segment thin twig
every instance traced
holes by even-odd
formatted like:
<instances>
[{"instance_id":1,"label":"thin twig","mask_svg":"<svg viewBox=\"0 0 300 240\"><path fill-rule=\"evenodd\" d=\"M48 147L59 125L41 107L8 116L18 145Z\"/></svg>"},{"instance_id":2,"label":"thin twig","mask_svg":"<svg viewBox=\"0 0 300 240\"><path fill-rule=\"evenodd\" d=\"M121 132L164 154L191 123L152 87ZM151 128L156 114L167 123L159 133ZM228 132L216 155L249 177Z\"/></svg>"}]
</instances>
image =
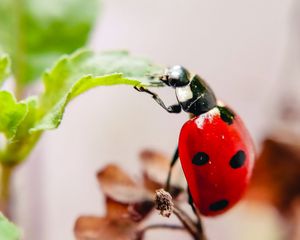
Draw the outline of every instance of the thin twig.
<instances>
[{"instance_id":1,"label":"thin twig","mask_svg":"<svg viewBox=\"0 0 300 240\"><path fill-rule=\"evenodd\" d=\"M207 238L204 232L204 231L201 218L199 213L197 209L195 207L195 213L197 220L197 222L195 223L186 212L181 209L178 205L174 204L173 211L173 212L182 223L187 229L191 235L192 235L195 240L207 240Z\"/></svg>"},{"instance_id":2,"label":"thin twig","mask_svg":"<svg viewBox=\"0 0 300 240\"><path fill-rule=\"evenodd\" d=\"M202 221L201 219L199 210L197 209L192 198L192 196L189 188L187 189L188 193L188 202L191 207L194 214L196 216L197 222L198 235L202 235L202 238L206 239L204 232Z\"/></svg>"},{"instance_id":3,"label":"thin twig","mask_svg":"<svg viewBox=\"0 0 300 240\"><path fill-rule=\"evenodd\" d=\"M198 230L195 223L180 207L176 205L174 205L173 210L173 212L177 217L183 225L192 236L195 240L200 240L202 239L198 237Z\"/></svg>"},{"instance_id":4,"label":"thin twig","mask_svg":"<svg viewBox=\"0 0 300 240\"><path fill-rule=\"evenodd\" d=\"M207 240L207 238L204 232L204 230L201 217L200 218L200 214L197 208L196 209L196 210L195 214L197 219L197 223L198 235L201 236L200 239L205 240Z\"/></svg>"},{"instance_id":5,"label":"thin twig","mask_svg":"<svg viewBox=\"0 0 300 240\"><path fill-rule=\"evenodd\" d=\"M138 232L137 236L137 240L141 240L143 239L145 234L148 230L163 229L180 230L184 231L187 229L183 227L183 226L167 224L152 224L154 225L150 225L145 227Z\"/></svg>"},{"instance_id":6,"label":"thin twig","mask_svg":"<svg viewBox=\"0 0 300 240\"><path fill-rule=\"evenodd\" d=\"M192 236L195 240L206 240L203 229L199 213L197 211L192 202L189 203L193 205L191 205L197 218L197 222L193 221L193 219L184 211L176 204L173 202L172 197L169 192L168 192L163 189L158 189L157 191L156 189L155 202L155 208L159 211L162 216L166 217L170 217L170 216L173 212L181 222L186 229Z\"/></svg>"}]
</instances>

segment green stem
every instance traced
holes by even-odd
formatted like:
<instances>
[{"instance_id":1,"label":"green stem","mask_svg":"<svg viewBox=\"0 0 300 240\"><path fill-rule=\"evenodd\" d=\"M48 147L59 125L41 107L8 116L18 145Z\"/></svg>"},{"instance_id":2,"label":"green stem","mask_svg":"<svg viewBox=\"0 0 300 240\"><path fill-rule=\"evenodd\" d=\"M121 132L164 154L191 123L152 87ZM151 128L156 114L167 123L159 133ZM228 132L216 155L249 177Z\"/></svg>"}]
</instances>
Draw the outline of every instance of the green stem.
<instances>
[{"instance_id":1,"label":"green stem","mask_svg":"<svg viewBox=\"0 0 300 240\"><path fill-rule=\"evenodd\" d=\"M15 29L15 40L16 38L15 47L15 52L13 53L15 61L14 67L15 77L15 94L17 99L20 100L24 97L25 91L24 80L26 72L25 67L26 69L25 62L25 55L26 45L24 37L26 31L25 28L25 22L23 10L24 6L24 1L22 0L14 0L13 2L14 6L14 10L16 14Z\"/></svg>"},{"instance_id":2,"label":"green stem","mask_svg":"<svg viewBox=\"0 0 300 240\"><path fill-rule=\"evenodd\" d=\"M30 135L26 135L19 138L16 137L17 141L11 143L7 145L7 146L2 153L0 151L0 159L2 163L7 166L15 166L17 165L25 159L26 159L33 149L40 138L42 133L43 132L38 132Z\"/></svg>"},{"instance_id":3,"label":"green stem","mask_svg":"<svg viewBox=\"0 0 300 240\"><path fill-rule=\"evenodd\" d=\"M15 142L10 143L2 152L0 150L0 207L0 211L4 213L8 217L10 217L9 204L10 206L10 183L14 166L18 165L23 159L27 157L41 136L41 132L39 132L31 135L23 136Z\"/></svg>"},{"instance_id":4,"label":"green stem","mask_svg":"<svg viewBox=\"0 0 300 240\"><path fill-rule=\"evenodd\" d=\"M1 171L0 194L0 209L5 215L9 217L9 209L10 191L10 183L12 171L12 167L11 166L7 166L2 164L1 167Z\"/></svg>"},{"instance_id":5,"label":"green stem","mask_svg":"<svg viewBox=\"0 0 300 240\"><path fill-rule=\"evenodd\" d=\"M16 78L15 81L15 95L17 100L19 101L23 99L25 94L26 90L25 86Z\"/></svg>"}]
</instances>

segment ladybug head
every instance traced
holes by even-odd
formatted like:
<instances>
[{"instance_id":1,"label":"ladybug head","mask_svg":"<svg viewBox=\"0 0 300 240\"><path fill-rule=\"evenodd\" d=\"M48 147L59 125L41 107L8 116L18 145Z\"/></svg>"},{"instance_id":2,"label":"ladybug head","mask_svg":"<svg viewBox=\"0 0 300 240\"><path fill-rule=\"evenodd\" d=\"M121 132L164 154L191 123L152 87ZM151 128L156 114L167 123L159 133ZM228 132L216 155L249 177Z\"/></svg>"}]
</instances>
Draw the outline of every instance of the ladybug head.
<instances>
[{"instance_id":1,"label":"ladybug head","mask_svg":"<svg viewBox=\"0 0 300 240\"><path fill-rule=\"evenodd\" d=\"M175 88L185 86L189 84L190 80L189 81L190 76L189 72L183 67L178 65L175 65L175 66L168 68L163 76L160 77L160 80L164 82L167 85Z\"/></svg>"}]
</instances>

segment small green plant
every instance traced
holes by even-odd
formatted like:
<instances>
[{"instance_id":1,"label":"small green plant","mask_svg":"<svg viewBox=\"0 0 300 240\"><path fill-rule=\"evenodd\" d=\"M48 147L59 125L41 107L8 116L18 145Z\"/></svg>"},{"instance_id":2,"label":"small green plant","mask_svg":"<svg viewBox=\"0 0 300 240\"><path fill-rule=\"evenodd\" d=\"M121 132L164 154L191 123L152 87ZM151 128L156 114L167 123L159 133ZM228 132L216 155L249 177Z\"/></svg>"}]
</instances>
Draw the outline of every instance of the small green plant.
<instances>
[{"instance_id":1,"label":"small green plant","mask_svg":"<svg viewBox=\"0 0 300 240\"><path fill-rule=\"evenodd\" d=\"M3 138L0 143L0 208L6 214L9 201L9 184L12 172L19 164L25 161L44 131L57 128L61 122L65 108L69 102L79 95L92 88L99 86L108 86L120 84L135 86L160 86L160 81L152 76L162 71L160 67L154 65L144 59L130 56L127 52L121 51L98 53L88 50L79 50L87 41L96 17L99 2L95 0L84 1L80 0L49 0L45 1L33 0L1 0L0 5L0 133ZM43 84L43 90L32 97L27 95L27 90L41 83ZM14 91L3 90L3 83L9 78L13 79L15 86ZM0 224L0 237L4 234L7 225ZM12 237L6 237L7 240L16 239Z\"/></svg>"}]
</instances>

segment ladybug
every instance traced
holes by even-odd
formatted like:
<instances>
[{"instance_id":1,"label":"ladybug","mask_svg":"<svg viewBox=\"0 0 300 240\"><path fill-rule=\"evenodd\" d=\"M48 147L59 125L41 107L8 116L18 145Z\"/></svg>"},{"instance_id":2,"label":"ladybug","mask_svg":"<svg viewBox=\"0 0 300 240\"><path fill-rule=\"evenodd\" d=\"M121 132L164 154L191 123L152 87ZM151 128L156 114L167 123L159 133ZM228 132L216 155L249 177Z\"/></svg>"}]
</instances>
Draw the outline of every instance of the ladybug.
<instances>
[{"instance_id":1,"label":"ladybug","mask_svg":"<svg viewBox=\"0 0 300 240\"><path fill-rule=\"evenodd\" d=\"M178 113L182 110L190 114L191 118L183 125L179 136L178 147L172 160L166 188L168 189L171 175L171 170L179 155L179 157L188 185L190 197L198 211L203 215L208 216L215 216L225 212L237 203L241 198L247 187L252 170L254 159L254 148L251 137L239 116L228 107L217 100L213 91L204 80L197 75L192 76L183 66L174 66L166 70L165 74L159 79L168 86L174 88L178 104L167 107L158 96L158 95L144 88L140 88L137 90L151 94L158 104L171 113Z\"/></svg>"}]
</instances>

